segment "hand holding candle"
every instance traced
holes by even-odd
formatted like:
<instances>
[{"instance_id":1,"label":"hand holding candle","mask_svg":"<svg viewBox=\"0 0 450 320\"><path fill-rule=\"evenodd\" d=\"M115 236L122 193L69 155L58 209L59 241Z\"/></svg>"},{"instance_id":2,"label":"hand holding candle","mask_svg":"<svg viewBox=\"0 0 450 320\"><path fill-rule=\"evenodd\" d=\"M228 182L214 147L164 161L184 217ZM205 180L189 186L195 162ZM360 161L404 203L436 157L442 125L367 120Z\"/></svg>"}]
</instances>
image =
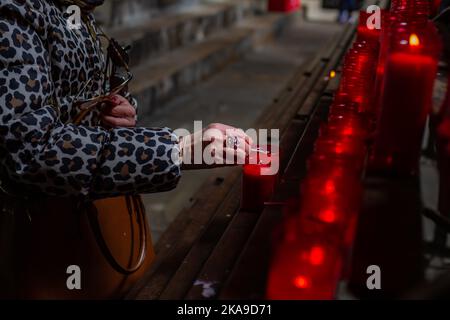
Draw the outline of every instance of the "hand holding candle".
<instances>
[{"instance_id":1,"label":"hand holding candle","mask_svg":"<svg viewBox=\"0 0 450 320\"><path fill-rule=\"evenodd\" d=\"M180 138L179 144L181 151L181 156L183 163L182 169L186 170L190 170L221 167L226 166L233 166L245 163L249 156L252 143L252 138L244 133L244 131L227 125L214 123L208 126L202 130Z\"/></svg>"}]
</instances>

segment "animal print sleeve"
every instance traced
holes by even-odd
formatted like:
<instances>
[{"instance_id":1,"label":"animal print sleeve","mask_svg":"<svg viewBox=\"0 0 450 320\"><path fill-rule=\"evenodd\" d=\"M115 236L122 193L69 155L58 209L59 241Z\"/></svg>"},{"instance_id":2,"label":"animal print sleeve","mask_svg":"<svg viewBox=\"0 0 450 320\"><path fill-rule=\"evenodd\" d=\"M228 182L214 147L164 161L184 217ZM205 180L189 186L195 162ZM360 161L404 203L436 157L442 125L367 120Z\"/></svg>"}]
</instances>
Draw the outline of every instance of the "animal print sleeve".
<instances>
[{"instance_id":1,"label":"animal print sleeve","mask_svg":"<svg viewBox=\"0 0 450 320\"><path fill-rule=\"evenodd\" d=\"M170 129L164 128L152 129L142 128L105 130L99 127L67 125L62 123L55 108L50 103L53 90L51 79L48 53L45 44L45 17L36 10L2 1L0 6L0 164L2 173L1 180L7 180L20 187L22 193L42 192L48 195L62 196L71 195L87 195L97 198L107 197L124 194L156 192L169 190L176 186L180 176L180 167L176 157L178 150L177 138Z\"/></svg>"}]
</instances>

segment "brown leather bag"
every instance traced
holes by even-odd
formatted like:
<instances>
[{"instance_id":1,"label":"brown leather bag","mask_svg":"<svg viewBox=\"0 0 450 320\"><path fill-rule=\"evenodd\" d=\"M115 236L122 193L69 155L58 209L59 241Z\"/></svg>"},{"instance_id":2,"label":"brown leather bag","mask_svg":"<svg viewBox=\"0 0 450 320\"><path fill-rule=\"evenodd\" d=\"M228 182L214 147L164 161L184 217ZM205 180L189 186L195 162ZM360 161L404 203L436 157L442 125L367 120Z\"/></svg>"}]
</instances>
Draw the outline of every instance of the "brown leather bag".
<instances>
[{"instance_id":1,"label":"brown leather bag","mask_svg":"<svg viewBox=\"0 0 450 320\"><path fill-rule=\"evenodd\" d=\"M152 243L142 202L138 196L119 197L88 203L59 198L31 199L27 200L2 196L0 200L4 210L0 214L0 289L0 298L40 299L108 299L121 298L145 272L151 264L154 258ZM69 290L66 283L71 274L67 272L68 267L74 265L79 266L81 271L81 290Z\"/></svg>"}]
</instances>

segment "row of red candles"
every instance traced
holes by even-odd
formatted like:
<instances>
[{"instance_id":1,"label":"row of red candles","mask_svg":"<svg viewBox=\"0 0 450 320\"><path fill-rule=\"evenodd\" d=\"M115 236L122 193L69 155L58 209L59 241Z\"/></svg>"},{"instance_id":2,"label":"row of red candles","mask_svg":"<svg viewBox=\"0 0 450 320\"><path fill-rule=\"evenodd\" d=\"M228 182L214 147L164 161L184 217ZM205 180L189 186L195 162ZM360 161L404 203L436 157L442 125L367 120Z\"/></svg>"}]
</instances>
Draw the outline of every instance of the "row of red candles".
<instances>
[{"instance_id":1,"label":"row of red candles","mask_svg":"<svg viewBox=\"0 0 450 320\"><path fill-rule=\"evenodd\" d=\"M369 14L361 12L356 41L345 57L340 85L330 110L328 121L322 125L313 155L308 160L307 176L301 186L301 197L300 212L289 213L285 222L282 242L277 245L270 269L267 286L267 299L334 299L340 279L345 278L361 202L362 190L361 178L369 157L369 165L375 169L398 174L410 174L416 172L420 151L421 140L427 115L431 106L431 98L440 47L436 30L428 20L430 12L430 1L423 0L409 1L393 0L391 10L383 12L383 31L368 28L366 23ZM369 148L367 142L370 136L375 136L375 148Z\"/></svg>"}]
</instances>

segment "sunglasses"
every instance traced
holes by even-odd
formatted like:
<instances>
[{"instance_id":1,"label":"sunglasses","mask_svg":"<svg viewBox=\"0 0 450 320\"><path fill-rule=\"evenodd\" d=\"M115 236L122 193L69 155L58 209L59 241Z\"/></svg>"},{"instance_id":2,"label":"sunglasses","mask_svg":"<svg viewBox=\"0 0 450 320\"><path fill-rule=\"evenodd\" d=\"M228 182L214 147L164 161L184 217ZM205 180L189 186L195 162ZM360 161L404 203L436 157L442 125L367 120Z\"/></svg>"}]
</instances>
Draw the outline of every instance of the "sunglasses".
<instances>
[{"instance_id":1,"label":"sunglasses","mask_svg":"<svg viewBox=\"0 0 450 320\"><path fill-rule=\"evenodd\" d=\"M107 51L105 68L102 73L97 73L85 83L75 99L74 106L80 110L80 113L75 117L74 122L75 124L79 124L86 116L89 113L100 106L104 103L109 101L112 96L119 94L127 98L128 94L128 84L134 78L129 68L129 56L127 52L130 47L122 47L115 39L107 37L104 33L96 35L107 41ZM87 99L80 99L80 97L94 80L100 79L104 79L101 94Z\"/></svg>"}]
</instances>

